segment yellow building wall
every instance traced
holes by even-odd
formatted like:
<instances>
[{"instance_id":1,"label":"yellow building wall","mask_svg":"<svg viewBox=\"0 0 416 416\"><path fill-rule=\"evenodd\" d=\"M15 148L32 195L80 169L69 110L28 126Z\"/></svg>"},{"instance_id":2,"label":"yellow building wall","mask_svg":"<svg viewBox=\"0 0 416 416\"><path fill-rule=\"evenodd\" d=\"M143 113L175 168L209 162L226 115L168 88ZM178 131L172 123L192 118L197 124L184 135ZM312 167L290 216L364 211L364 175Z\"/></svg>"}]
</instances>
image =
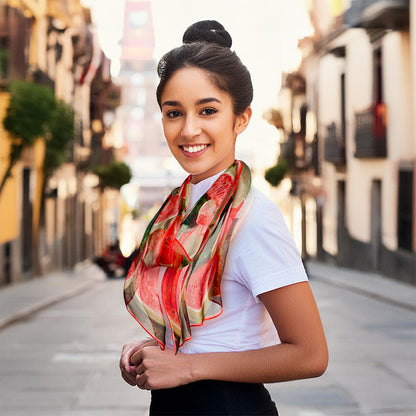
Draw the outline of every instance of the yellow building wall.
<instances>
[{"instance_id":1,"label":"yellow building wall","mask_svg":"<svg viewBox=\"0 0 416 416\"><path fill-rule=\"evenodd\" d=\"M339 16L343 13L345 9L343 4L343 0L330 0L330 11L332 16Z\"/></svg>"},{"instance_id":2,"label":"yellow building wall","mask_svg":"<svg viewBox=\"0 0 416 416\"><path fill-rule=\"evenodd\" d=\"M2 192L0 195L0 244L10 241L17 238L19 234L18 207L18 170L16 166L12 171L12 177L8 179ZM0 93L0 180L2 180L8 166L8 159L10 147L10 142L9 137L3 126L2 120L5 116L9 100L9 94L5 93Z\"/></svg>"},{"instance_id":3,"label":"yellow building wall","mask_svg":"<svg viewBox=\"0 0 416 416\"><path fill-rule=\"evenodd\" d=\"M35 143L33 147L34 155L34 167L36 174L36 185L35 198L33 204L33 234L34 242L37 243L39 235L40 215L42 200L42 191L44 179L43 166L45 151L45 143L44 139L38 139Z\"/></svg>"}]
</instances>

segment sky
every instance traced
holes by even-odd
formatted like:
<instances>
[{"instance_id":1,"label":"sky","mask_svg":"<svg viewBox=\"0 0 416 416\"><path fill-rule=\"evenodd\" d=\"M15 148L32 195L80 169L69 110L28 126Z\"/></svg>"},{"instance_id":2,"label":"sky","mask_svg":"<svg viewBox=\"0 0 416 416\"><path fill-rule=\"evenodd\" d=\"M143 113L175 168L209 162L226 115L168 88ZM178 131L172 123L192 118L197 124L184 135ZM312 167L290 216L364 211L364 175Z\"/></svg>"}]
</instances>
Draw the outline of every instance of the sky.
<instances>
[{"instance_id":1,"label":"sky","mask_svg":"<svg viewBox=\"0 0 416 416\"><path fill-rule=\"evenodd\" d=\"M151 0L156 45L154 55L156 61L167 51L181 44L182 36L187 27L198 20L213 19L222 23L234 39L232 48L251 72L254 87L253 118L249 128L241 141L243 152L254 152L263 165L273 165L276 160L278 133L276 129L263 120L262 115L268 108L276 106L282 71L289 71L295 69L299 60L296 41L312 32L306 9L306 0L212 0L205 2L190 0ZM124 15L123 0L82 0L85 5L91 8L93 19L99 35L101 46L106 54L113 62L112 73L117 73L117 60L120 53L120 42L122 38L122 27Z\"/></svg>"}]
</instances>

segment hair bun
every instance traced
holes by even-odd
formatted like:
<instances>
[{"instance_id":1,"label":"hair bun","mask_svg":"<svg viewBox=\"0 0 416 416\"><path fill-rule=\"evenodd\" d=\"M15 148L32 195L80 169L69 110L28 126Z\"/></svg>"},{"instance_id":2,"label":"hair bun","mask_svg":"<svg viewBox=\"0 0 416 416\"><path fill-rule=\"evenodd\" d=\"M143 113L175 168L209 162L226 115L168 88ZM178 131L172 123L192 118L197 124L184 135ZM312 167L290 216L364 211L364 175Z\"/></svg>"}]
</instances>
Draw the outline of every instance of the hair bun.
<instances>
[{"instance_id":1,"label":"hair bun","mask_svg":"<svg viewBox=\"0 0 416 416\"><path fill-rule=\"evenodd\" d=\"M203 20L195 23L188 27L183 36L183 43L204 42L213 43L221 46L230 48L232 44L232 39L230 35L224 28L220 23L214 20Z\"/></svg>"}]
</instances>

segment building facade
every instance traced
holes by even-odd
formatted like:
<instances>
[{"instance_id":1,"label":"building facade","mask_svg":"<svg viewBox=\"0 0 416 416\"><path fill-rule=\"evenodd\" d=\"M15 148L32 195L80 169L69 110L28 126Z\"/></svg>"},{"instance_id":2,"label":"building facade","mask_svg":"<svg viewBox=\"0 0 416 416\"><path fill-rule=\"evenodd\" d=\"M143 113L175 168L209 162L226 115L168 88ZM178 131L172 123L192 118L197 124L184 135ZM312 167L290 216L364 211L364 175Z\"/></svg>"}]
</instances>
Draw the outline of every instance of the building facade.
<instances>
[{"instance_id":1,"label":"building facade","mask_svg":"<svg viewBox=\"0 0 416 416\"><path fill-rule=\"evenodd\" d=\"M415 43L415 15L416 1L397 0L388 2L371 0L339 1L317 0L310 3L310 15L314 30L314 35L298 42L303 56L301 66L290 77L296 76L304 82L305 90L303 95L296 94L294 87L284 82L282 91L287 90L301 101L294 107L292 103L290 118L304 120L305 130L316 136L320 167L313 177L309 176L306 181L314 180L318 187L306 191L315 201L316 213L318 257L348 267L380 272L393 278L416 284L416 153L415 102L416 90ZM281 113L287 112L288 104L282 104Z\"/></svg>"},{"instance_id":2,"label":"building facade","mask_svg":"<svg viewBox=\"0 0 416 416\"><path fill-rule=\"evenodd\" d=\"M0 121L4 118L9 100L8 83L13 80L30 81L44 86L52 90L57 100L61 100L73 108L75 119L75 134L65 162L51 173L46 175L43 164L45 153L45 138L39 138L32 147L25 149L0 195L0 285L14 283L53 270L71 268L76 264L101 252L110 238L106 208L114 198L111 191L103 193L98 184L98 179L91 171L91 156L102 149L106 134L110 133L111 126L104 126L104 116L107 109L114 111L108 97L117 93L109 74L109 63L102 51L92 28L89 10L83 7L80 0L0 0ZM1 122L0 129L0 176L7 168L10 140ZM97 124L103 126L98 133L99 141L93 149L94 128Z\"/></svg>"}]
</instances>

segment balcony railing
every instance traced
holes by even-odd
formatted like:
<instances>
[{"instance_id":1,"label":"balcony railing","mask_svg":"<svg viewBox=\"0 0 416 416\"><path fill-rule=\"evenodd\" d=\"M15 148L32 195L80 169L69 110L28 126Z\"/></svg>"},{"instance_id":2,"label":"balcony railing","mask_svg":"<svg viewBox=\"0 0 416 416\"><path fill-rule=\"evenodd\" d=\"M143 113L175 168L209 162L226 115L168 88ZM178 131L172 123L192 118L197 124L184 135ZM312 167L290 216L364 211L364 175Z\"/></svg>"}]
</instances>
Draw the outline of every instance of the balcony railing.
<instances>
[{"instance_id":1,"label":"balcony railing","mask_svg":"<svg viewBox=\"0 0 416 416\"><path fill-rule=\"evenodd\" d=\"M344 23L350 27L362 27L368 29L381 29L402 30L408 28L409 24L409 0L352 0L350 8L345 11L344 16Z\"/></svg>"},{"instance_id":2,"label":"balcony railing","mask_svg":"<svg viewBox=\"0 0 416 416\"><path fill-rule=\"evenodd\" d=\"M339 166L345 165L346 156L345 155L345 141L343 137L337 132L337 128L336 123L332 123L327 126L327 132L324 145L324 155L325 161L332 163Z\"/></svg>"},{"instance_id":3,"label":"balcony railing","mask_svg":"<svg viewBox=\"0 0 416 416\"><path fill-rule=\"evenodd\" d=\"M355 158L383 158L387 157L386 119L386 107L382 102L368 109L355 114L355 143L356 147Z\"/></svg>"},{"instance_id":4,"label":"balcony railing","mask_svg":"<svg viewBox=\"0 0 416 416\"><path fill-rule=\"evenodd\" d=\"M305 136L301 133L292 133L287 136L286 141L280 143L280 157L288 162L293 171L301 171L307 169L318 169L318 162L317 139L310 143L305 142Z\"/></svg>"}]
</instances>

